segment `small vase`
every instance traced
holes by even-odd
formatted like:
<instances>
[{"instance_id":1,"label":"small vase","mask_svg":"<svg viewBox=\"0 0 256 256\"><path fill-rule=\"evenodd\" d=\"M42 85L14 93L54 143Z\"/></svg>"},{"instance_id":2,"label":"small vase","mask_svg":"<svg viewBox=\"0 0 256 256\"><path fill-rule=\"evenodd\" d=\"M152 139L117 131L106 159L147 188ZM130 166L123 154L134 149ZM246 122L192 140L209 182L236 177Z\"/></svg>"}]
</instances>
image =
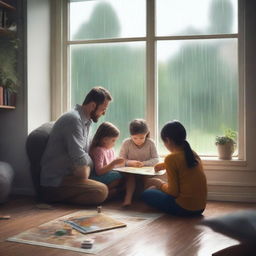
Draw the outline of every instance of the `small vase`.
<instances>
[{"instance_id":1,"label":"small vase","mask_svg":"<svg viewBox=\"0 0 256 256\"><path fill-rule=\"evenodd\" d=\"M217 147L219 155L219 159L226 160L231 160L232 158L232 156L234 152L234 144L232 143L228 143L224 144L218 144Z\"/></svg>"}]
</instances>

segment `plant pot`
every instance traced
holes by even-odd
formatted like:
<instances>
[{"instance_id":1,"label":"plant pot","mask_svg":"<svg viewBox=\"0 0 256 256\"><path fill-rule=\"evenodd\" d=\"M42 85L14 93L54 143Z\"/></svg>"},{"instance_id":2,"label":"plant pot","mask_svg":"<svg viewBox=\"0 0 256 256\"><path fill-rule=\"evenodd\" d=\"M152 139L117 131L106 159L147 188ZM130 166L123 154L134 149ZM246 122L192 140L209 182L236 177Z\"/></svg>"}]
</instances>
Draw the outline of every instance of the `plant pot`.
<instances>
[{"instance_id":1,"label":"plant pot","mask_svg":"<svg viewBox=\"0 0 256 256\"><path fill-rule=\"evenodd\" d=\"M234 152L234 144L232 143L228 143L224 144L218 144L217 146L219 157L219 159L226 160L231 160L232 158L232 156Z\"/></svg>"}]
</instances>

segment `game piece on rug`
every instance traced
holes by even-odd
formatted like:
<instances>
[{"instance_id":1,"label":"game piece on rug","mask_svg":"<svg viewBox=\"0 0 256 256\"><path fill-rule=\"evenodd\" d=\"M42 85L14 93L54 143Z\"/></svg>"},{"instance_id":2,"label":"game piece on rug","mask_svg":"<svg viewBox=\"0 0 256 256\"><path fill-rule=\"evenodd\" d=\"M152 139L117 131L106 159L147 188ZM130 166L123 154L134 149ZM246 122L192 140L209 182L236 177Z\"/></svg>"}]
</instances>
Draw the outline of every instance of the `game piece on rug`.
<instances>
[{"instance_id":1,"label":"game piece on rug","mask_svg":"<svg viewBox=\"0 0 256 256\"><path fill-rule=\"evenodd\" d=\"M67 234L67 231L63 229L59 230L58 229L55 233L56 236L62 236Z\"/></svg>"},{"instance_id":2,"label":"game piece on rug","mask_svg":"<svg viewBox=\"0 0 256 256\"><path fill-rule=\"evenodd\" d=\"M98 206L97 208L97 212L100 213L102 212L102 206Z\"/></svg>"},{"instance_id":3,"label":"game piece on rug","mask_svg":"<svg viewBox=\"0 0 256 256\"><path fill-rule=\"evenodd\" d=\"M63 228L66 232L66 235L73 235L73 230L71 226L67 224L66 225L65 223Z\"/></svg>"},{"instance_id":4,"label":"game piece on rug","mask_svg":"<svg viewBox=\"0 0 256 256\"><path fill-rule=\"evenodd\" d=\"M38 204L36 204L36 208L44 210L51 210L56 209L54 207L48 204L42 203Z\"/></svg>"},{"instance_id":5,"label":"game piece on rug","mask_svg":"<svg viewBox=\"0 0 256 256\"><path fill-rule=\"evenodd\" d=\"M94 241L94 239L88 239L84 240L81 244L81 248L87 249L91 249L93 245Z\"/></svg>"}]
</instances>

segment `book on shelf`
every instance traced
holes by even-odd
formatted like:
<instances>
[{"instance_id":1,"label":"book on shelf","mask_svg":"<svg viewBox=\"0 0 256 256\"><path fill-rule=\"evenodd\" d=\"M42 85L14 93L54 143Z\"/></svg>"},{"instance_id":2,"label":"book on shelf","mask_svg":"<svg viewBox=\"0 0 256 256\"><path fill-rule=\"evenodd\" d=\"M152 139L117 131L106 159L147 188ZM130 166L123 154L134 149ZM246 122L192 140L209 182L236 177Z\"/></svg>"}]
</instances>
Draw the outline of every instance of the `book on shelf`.
<instances>
[{"instance_id":1,"label":"book on shelf","mask_svg":"<svg viewBox=\"0 0 256 256\"><path fill-rule=\"evenodd\" d=\"M5 10L3 13L3 27L6 29L8 25L8 18L7 13Z\"/></svg>"},{"instance_id":2,"label":"book on shelf","mask_svg":"<svg viewBox=\"0 0 256 256\"><path fill-rule=\"evenodd\" d=\"M5 29L7 28L8 21L7 12L3 9L0 8L0 28Z\"/></svg>"},{"instance_id":3,"label":"book on shelf","mask_svg":"<svg viewBox=\"0 0 256 256\"><path fill-rule=\"evenodd\" d=\"M0 105L3 105L3 86L0 86Z\"/></svg>"},{"instance_id":4,"label":"book on shelf","mask_svg":"<svg viewBox=\"0 0 256 256\"><path fill-rule=\"evenodd\" d=\"M8 105L11 106L16 106L16 95L18 95L14 92L9 91L8 98Z\"/></svg>"},{"instance_id":5,"label":"book on shelf","mask_svg":"<svg viewBox=\"0 0 256 256\"><path fill-rule=\"evenodd\" d=\"M16 93L11 91L7 88L1 86L0 89L0 105L13 106L17 105L16 104Z\"/></svg>"},{"instance_id":6,"label":"book on shelf","mask_svg":"<svg viewBox=\"0 0 256 256\"><path fill-rule=\"evenodd\" d=\"M3 26L3 10L4 9L0 8L0 28L4 27Z\"/></svg>"},{"instance_id":7,"label":"book on shelf","mask_svg":"<svg viewBox=\"0 0 256 256\"><path fill-rule=\"evenodd\" d=\"M3 105L8 105L8 91L7 93L8 90L5 86L3 89Z\"/></svg>"}]
</instances>

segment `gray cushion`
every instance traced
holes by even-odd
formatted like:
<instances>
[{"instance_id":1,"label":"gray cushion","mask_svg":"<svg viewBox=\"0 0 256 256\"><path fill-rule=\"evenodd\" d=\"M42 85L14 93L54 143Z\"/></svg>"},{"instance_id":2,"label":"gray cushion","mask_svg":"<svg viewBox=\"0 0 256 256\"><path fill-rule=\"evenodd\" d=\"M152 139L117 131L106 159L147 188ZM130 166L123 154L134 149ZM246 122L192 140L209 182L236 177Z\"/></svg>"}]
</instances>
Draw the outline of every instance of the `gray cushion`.
<instances>
[{"instance_id":1,"label":"gray cushion","mask_svg":"<svg viewBox=\"0 0 256 256\"><path fill-rule=\"evenodd\" d=\"M7 163L3 162L0 162L0 203L2 203L6 201L10 192L11 188L11 186L14 174L12 167Z\"/></svg>"},{"instance_id":2,"label":"gray cushion","mask_svg":"<svg viewBox=\"0 0 256 256\"><path fill-rule=\"evenodd\" d=\"M35 190L36 194L37 192L38 199L40 199L40 179L41 167L40 162L48 141L49 135L51 131L54 124L54 122L49 122L42 125L30 133L27 139L26 144L27 154L30 161L30 171Z\"/></svg>"},{"instance_id":3,"label":"gray cushion","mask_svg":"<svg viewBox=\"0 0 256 256\"><path fill-rule=\"evenodd\" d=\"M243 210L213 218L210 218L203 221L199 224L207 226L214 230L214 231L225 235L242 242L252 243L256 243L256 210Z\"/></svg>"}]
</instances>

